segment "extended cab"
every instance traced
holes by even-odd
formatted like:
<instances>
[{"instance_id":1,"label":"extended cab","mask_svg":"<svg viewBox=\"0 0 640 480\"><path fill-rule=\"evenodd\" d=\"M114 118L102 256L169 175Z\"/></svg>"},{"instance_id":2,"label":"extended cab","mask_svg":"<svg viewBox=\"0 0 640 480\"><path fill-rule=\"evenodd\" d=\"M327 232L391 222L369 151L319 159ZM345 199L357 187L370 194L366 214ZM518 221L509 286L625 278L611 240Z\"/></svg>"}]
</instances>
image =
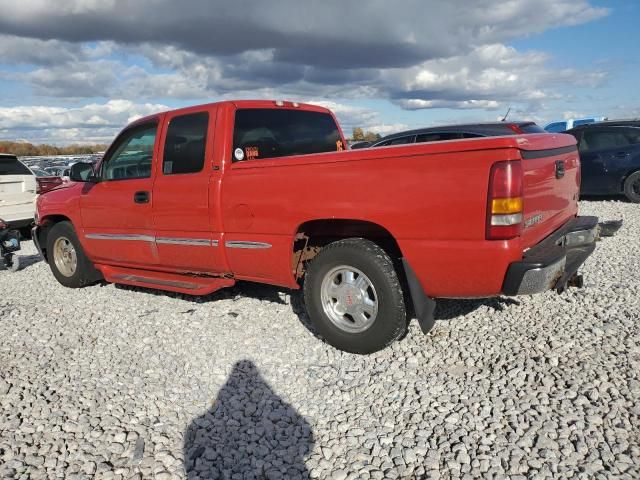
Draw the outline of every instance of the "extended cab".
<instances>
[{"instance_id":1,"label":"extended cab","mask_svg":"<svg viewBox=\"0 0 640 480\"><path fill-rule=\"evenodd\" d=\"M331 111L317 106L277 101L241 101L216 103L160 113L133 122L118 135L95 170L88 164L73 165L71 186L39 196L37 225L32 234L58 281L69 287L82 287L98 280L203 295L246 279L296 289L303 287L307 311L318 332L331 344L348 352L369 353L383 348L406 332L409 315L413 313L426 333L434 324L435 297L463 298L531 294L581 283L577 270L594 249L598 229L597 218L577 216L580 168L575 139L569 135L535 134L426 143L350 151Z\"/></svg>"}]
</instances>

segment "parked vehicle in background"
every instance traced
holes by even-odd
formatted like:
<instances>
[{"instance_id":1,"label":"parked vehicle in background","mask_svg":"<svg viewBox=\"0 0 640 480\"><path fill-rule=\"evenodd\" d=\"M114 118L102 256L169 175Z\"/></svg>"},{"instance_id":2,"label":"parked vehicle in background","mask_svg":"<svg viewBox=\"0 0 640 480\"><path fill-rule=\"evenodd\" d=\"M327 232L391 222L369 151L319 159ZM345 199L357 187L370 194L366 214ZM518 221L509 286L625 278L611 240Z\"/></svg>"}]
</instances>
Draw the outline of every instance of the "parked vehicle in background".
<instances>
[{"instance_id":1,"label":"parked vehicle in background","mask_svg":"<svg viewBox=\"0 0 640 480\"><path fill-rule=\"evenodd\" d=\"M35 174L27 167L19 161L15 155L0 153L0 217L13 229L23 229L30 226L33 223L35 211L35 203L37 186Z\"/></svg>"},{"instance_id":2,"label":"parked vehicle in background","mask_svg":"<svg viewBox=\"0 0 640 480\"><path fill-rule=\"evenodd\" d=\"M601 117L589 117L577 119L569 119L551 122L544 127L544 130L550 133L559 133L583 125L591 124L607 120L607 117Z\"/></svg>"},{"instance_id":3,"label":"parked vehicle in background","mask_svg":"<svg viewBox=\"0 0 640 480\"><path fill-rule=\"evenodd\" d=\"M31 166L30 169L36 176L37 187L36 192L37 194L41 194L51 190L63 184L65 182L61 177L53 175L49 172L37 167Z\"/></svg>"},{"instance_id":4,"label":"parked vehicle in background","mask_svg":"<svg viewBox=\"0 0 640 480\"><path fill-rule=\"evenodd\" d=\"M66 166L56 166L54 167L49 167L45 168L45 171L49 173L51 176L55 176L60 177L65 181L69 180L70 171L70 167Z\"/></svg>"},{"instance_id":5,"label":"parked vehicle in background","mask_svg":"<svg viewBox=\"0 0 640 480\"><path fill-rule=\"evenodd\" d=\"M386 136L381 139L374 142L363 142L352 145L352 149L368 148L427 142L432 142L496 136L527 134L530 133L545 133L543 129L533 122L499 122L470 124L448 125L424 128L400 132Z\"/></svg>"},{"instance_id":6,"label":"parked vehicle in background","mask_svg":"<svg viewBox=\"0 0 640 480\"><path fill-rule=\"evenodd\" d=\"M579 127L565 132L574 136L577 140L581 161L581 195L624 195L632 202L640 203L640 127L614 126L599 123Z\"/></svg>"},{"instance_id":7,"label":"parked vehicle in background","mask_svg":"<svg viewBox=\"0 0 640 480\"><path fill-rule=\"evenodd\" d=\"M433 328L435 297L460 298L531 294L581 285L578 269L593 251L598 233L598 218L578 216L579 160L574 140L570 135L526 134L350 151L345 149L345 139L331 112L323 107L280 101L227 101L155 114L133 122L118 135L95 171L91 164L74 164L69 185L38 197L38 221L32 235L57 280L66 287L81 287L99 280L200 295L247 280L304 290L305 306L317 332L336 348L357 353L369 353L383 348L407 332L408 311L414 311L424 333Z\"/></svg>"},{"instance_id":8,"label":"parked vehicle in background","mask_svg":"<svg viewBox=\"0 0 640 480\"><path fill-rule=\"evenodd\" d=\"M35 177L46 177L51 175L51 174L43 169L33 166L29 166L30 170L37 176Z\"/></svg>"},{"instance_id":9,"label":"parked vehicle in background","mask_svg":"<svg viewBox=\"0 0 640 480\"><path fill-rule=\"evenodd\" d=\"M66 183L62 177L54 176L43 176L41 177L36 177L37 185L37 193L42 194L54 189Z\"/></svg>"},{"instance_id":10,"label":"parked vehicle in background","mask_svg":"<svg viewBox=\"0 0 640 480\"><path fill-rule=\"evenodd\" d=\"M602 122L597 122L597 126L621 126L636 127L640 127L640 119L619 119L617 120L606 120ZM587 125L582 125L574 127L574 129L588 127L594 124L589 124Z\"/></svg>"}]
</instances>

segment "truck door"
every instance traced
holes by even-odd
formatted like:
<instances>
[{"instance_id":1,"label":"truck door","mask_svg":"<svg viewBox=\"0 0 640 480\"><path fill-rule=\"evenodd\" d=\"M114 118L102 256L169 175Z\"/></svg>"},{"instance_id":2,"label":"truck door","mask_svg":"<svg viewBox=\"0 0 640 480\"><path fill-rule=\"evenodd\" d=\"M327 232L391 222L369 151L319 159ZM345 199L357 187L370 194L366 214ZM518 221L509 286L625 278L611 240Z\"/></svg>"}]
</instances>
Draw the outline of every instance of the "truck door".
<instances>
[{"instance_id":1,"label":"truck door","mask_svg":"<svg viewBox=\"0 0 640 480\"><path fill-rule=\"evenodd\" d=\"M152 196L152 167L157 154L156 141L159 122L157 118L154 120L134 125L123 131L108 150L98 172L99 183L85 183L80 199L80 205L84 239L83 244L97 263L122 264L137 266L153 265L157 263L151 216Z\"/></svg>"},{"instance_id":2,"label":"truck door","mask_svg":"<svg viewBox=\"0 0 640 480\"><path fill-rule=\"evenodd\" d=\"M219 170L214 170L213 153L215 126L217 109L208 105L165 115L159 166L153 188L153 222L160 264L172 270L186 272L217 273L223 270L221 252L215 218Z\"/></svg>"}]
</instances>

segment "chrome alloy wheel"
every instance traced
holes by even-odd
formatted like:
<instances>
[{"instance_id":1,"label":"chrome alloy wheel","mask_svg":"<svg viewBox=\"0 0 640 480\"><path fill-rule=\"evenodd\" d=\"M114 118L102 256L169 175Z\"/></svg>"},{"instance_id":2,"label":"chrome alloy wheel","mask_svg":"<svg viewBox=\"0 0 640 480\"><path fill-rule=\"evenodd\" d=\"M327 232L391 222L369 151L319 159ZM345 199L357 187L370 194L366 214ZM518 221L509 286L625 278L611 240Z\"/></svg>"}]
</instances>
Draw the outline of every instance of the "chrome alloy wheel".
<instances>
[{"instance_id":1,"label":"chrome alloy wheel","mask_svg":"<svg viewBox=\"0 0 640 480\"><path fill-rule=\"evenodd\" d=\"M334 325L343 330L350 333L358 333L367 330L375 321L378 311L378 298L375 288L369 278L362 271L350 266L342 265L332 269L325 274L321 286L321 300L324 311Z\"/></svg>"},{"instance_id":2,"label":"chrome alloy wheel","mask_svg":"<svg viewBox=\"0 0 640 480\"><path fill-rule=\"evenodd\" d=\"M56 266L59 272L66 277L70 277L73 276L77 268L77 256L75 248L68 238L61 236L55 240L53 247L53 258Z\"/></svg>"}]
</instances>

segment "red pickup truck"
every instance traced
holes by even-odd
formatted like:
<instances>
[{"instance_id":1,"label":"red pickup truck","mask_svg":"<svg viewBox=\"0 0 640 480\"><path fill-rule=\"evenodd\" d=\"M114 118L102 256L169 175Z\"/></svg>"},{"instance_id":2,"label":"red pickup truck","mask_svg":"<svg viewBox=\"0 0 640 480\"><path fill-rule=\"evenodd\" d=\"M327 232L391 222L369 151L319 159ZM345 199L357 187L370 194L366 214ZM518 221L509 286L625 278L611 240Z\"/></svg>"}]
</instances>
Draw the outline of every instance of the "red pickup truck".
<instances>
[{"instance_id":1,"label":"red pickup truck","mask_svg":"<svg viewBox=\"0 0 640 480\"><path fill-rule=\"evenodd\" d=\"M316 329L331 345L350 352L369 353L383 348L406 332L409 317L416 317L425 333L433 327L435 297L463 298L531 294L581 283L577 270L594 249L598 228L597 217L577 217L580 165L574 137L560 134L532 134L426 143L349 151L333 113L321 107L281 101L227 101L161 113L134 121L118 135L95 170L88 164L74 164L71 187L40 195L33 237L60 284L79 288L99 280L200 295L233 285L238 279L303 289L306 307Z\"/></svg>"}]
</instances>

